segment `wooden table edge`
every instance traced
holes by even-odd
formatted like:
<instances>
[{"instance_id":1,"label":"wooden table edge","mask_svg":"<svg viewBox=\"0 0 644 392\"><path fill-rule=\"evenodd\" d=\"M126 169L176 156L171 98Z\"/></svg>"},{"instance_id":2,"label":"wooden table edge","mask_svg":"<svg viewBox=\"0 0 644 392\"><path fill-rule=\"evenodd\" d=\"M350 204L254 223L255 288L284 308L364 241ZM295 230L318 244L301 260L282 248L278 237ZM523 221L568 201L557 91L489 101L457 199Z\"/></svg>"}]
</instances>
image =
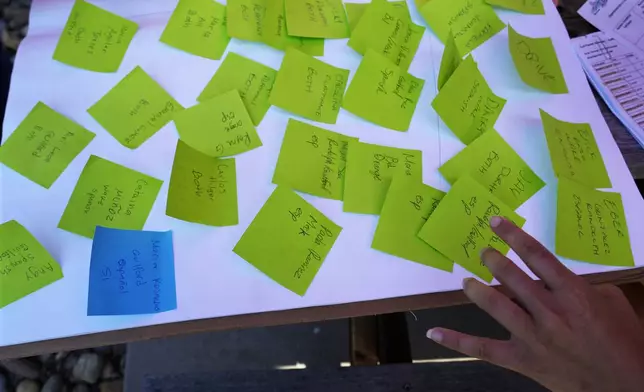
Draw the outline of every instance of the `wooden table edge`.
<instances>
[{"instance_id":1,"label":"wooden table edge","mask_svg":"<svg viewBox=\"0 0 644 392\"><path fill-rule=\"evenodd\" d=\"M137 341L195 333L299 323L399 312L456 305L468 303L468 300L461 290L350 303L249 314L185 321L82 335L64 338L0 347L0 359L16 358L39 355L45 353L76 350L85 348L119 344ZM591 284L609 283L620 285L644 280L644 267L631 269L584 275Z\"/></svg>"}]
</instances>

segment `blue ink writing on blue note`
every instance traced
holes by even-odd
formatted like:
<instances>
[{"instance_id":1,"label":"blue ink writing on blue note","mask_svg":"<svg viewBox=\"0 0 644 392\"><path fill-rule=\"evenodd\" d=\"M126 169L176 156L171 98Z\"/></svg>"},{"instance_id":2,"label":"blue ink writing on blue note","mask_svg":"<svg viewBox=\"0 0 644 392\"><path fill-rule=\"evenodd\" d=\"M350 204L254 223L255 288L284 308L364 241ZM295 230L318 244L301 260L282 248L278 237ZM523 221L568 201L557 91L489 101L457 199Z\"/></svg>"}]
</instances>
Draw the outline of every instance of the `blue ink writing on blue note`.
<instances>
[{"instance_id":1,"label":"blue ink writing on blue note","mask_svg":"<svg viewBox=\"0 0 644 392\"><path fill-rule=\"evenodd\" d=\"M88 315L128 315L157 313L177 309L172 231L160 232L112 229L98 226L94 235L91 258L88 306Z\"/></svg>"}]
</instances>

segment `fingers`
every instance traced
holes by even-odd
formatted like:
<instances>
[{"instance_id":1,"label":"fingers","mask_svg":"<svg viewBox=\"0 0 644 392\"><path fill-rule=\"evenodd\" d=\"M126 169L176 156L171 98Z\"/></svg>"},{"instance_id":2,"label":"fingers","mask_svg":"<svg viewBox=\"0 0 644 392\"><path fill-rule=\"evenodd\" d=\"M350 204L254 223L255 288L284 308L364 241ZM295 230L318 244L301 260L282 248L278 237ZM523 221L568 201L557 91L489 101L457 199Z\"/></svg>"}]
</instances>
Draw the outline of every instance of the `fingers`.
<instances>
[{"instance_id":1,"label":"fingers","mask_svg":"<svg viewBox=\"0 0 644 392\"><path fill-rule=\"evenodd\" d=\"M463 282L463 288L465 293L469 299L505 327L509 332L523 340L527 339L534 334L534 323L528 314L516 304L503 294L495 289L484 284L474 279L465 279Z\"/></svg>"},{"instance_id":2,"label":"fingers","mask_svg":"<svg viewBox=\"0 0 644 392\"><path fill-rule=\"evenodd\" d=\"M556 290L561 288L572 282L576 282L579 278L569 270L551 253L542 245L539 242L509 221L500 217L491 217L490 222L491 229L512 248L532 271L551 289Z\"/></svg>"},{"instance_id":3,"label":"fingers","mask_svg":"<svg viewBox=\"0 0 644 392\"><path fill-rule=\"evenodd\" d=\"M550 304L552 300L550 293L540 286L514 263L495 249L487 248L481 254L481 259L497 280L511 291L516 297L519 302L535 317L543 317L549 310Z\"/></svg>"},{"instance_id":4,"label":"fingers","mask_svg":"<svg viewBox=\"0 0 644 392\"><path fill-rule=\"evenodd\" d=\"M448 348L462 353L466 355L484 360L503 367L510 367L514 362L514 354L511 343L507 341L501 341L492 339L476 337L458 332L442 328L435 328L427 331L427 337L439 344Z\"/></svg>"}]
</instances>

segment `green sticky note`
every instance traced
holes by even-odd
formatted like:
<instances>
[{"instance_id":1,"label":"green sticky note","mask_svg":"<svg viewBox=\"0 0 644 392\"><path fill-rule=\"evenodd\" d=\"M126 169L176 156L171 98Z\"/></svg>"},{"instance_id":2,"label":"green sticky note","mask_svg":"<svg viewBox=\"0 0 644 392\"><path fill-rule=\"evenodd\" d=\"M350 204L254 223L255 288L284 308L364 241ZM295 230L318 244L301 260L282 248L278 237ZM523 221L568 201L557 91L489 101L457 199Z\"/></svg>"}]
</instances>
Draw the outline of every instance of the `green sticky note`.
<instances>
[{"instance_id":1,"label":"green sticky note","mask_svg":"<svg viewBox=\"0 0 644 392\"><path fill-rule=\"evenodd\" d=\"M265 0L266 4L266 10L264 18L264 23L265 27L264 34L264 43L270 46L283 51L290 47L292 47L304 53L314 56L324 56L324 39L318 38L312 38L289 36L286 29L286 21L284 0Z\"/></svg>"},{"instance_id":2,"label":"green sticky note","mask_svg":"<svg viewBox=\"0 0 644 392\"><path fill-rule=\"evenodd\" d=\"M98 72L116 72L118 69L132 39L138 28L138 24L82 0L76 0L54 53L53 59L72 66Z\"/></svg>"},{"instance_id":3,"label":"green sticky note","mask_svg":"<svg viewBox=\"0 0 644 392\"><path fill-rule=\"evenodd\" d=\"M597 264L617 266L635 266L631 249L627 223L620 193L598 191L564 178L560 178L558 186L555 253L561 256L581 261Z\"/></svg>"},{"instance_id":4,"label":"green sticky note","mask_svg":"<svg viewBox=\"0 0 644 392\"><path fill-rule=\"evenodd\" d=\"M161 36L160 41L179 49L198 56L216 60L221 58L230 40L227 30L226 21L226 6L212 0L180 0L175 9L166 27Z\"/></svg>"},{"instance_id":5,"label":"green sticky note","mask_svg":"<svg viewBox=\"0 0 644 392\"><path fill-rule=\"evenodd\" d=\"M183 107L141 68L137 66L101 99L88 109L88 113L124 146L132 149L137 148L173 119L177 112L183 111Z\"/></svg>"},{"instance_id":6,"label":"green sticky note","mask_svg":"<svg viewBox=\"0 0 644 392\"><path fill-rule=\"evenodd\" d=\"M384 127L399 131L407 131L409 127L425 81L406 72L384 57L372 50L368 50L361 62L348 88L343 101L343 107L348 111L362 118Z\"/></svg>"},{"instance_id":7,"label":"green sticky note","mask_svg":"<svg viewBox=\"0 0 644 392\"><path fill-rule=\"evenodd\" d=\"M93 139L96 135L78 124L50 108L42 102L38 102L26 117L8 138L0 148L0 162L27 178L47 189L54 183L72 161Z\"/></svg>"},{"instance_id":8,"label":"green sticky note","mask_svg":"<svg viewBox=\"0 0 644 392\"><path fill-rule=\"evenodd\" d=\"M455 183L461 176L467 174L512 209L516 209L546 185L532 170L527 164L495 130L489 130L444 164L439 169L440 173L451 183Z\"/></svg>"},{"instance_id":9,"label":"green sticky note","mask_svg":"<svg viewBox=\"0 0 644 392\"><path fill-rule=\"evenodd\" d=\"M263 42L265 32L264 19L266 11L266 0L227 0L227 30L230 37L256 42Z\"/></svg>"},{"instance_id":10,"label":"green sticky note","mask_svg":"<svg viewBox=\"0 0 644 392\"><path fill-rule=\"evenodd\" d=\"M607 171L590 125L586 123L570 123L556 119L544 111L540 110L541 117L554 171L557 177L565 177L593 188L608 188L612 187Z\"/></svg>"},{"instance_id":11,"label":"green sticky note","mask_svg":"<svg viewBox=\"0 0 644 392\"><path fill-rule=\"evenodd\" d=\"M242 153L260 147L262 143L245 106L236 89L223 94L187 109L176 116L174 120L181 139L194 149L213 157L230 156Z\"/></svg>"},{"instance_id":12,"label":"green sticky note","mask_svg":"<svg viewBox=\"0 0 644 392\"><path fill-rule=\"evenodd\" d=\"M162 181L144 174L96 156L92 155L85 166L75 187L59 223L58 228L89 238L93 238L96 225L112 228L136 230L141 230L145 223L162 185Z\"/></svg>"},{"instance_id":13,"label":"green sticky note","mask_svg":"<svg viewBox=\"0 0 644 392\"><path fill-rule=\"evenodd\" d=\"M289 119L273 178L273 183L314 195L335 200L342 200L344 187L346 163L349 141L357 139L310 125L293 119Z\"/></svg>"},{"instance_id":14,"label":"green sticky note","mask_svg":"<svg viewBox=\"0 0 644 392\"><path fill-rule=\"evenodd\" d=\"M349 73L349 70L338 68L321 61L292 48L288 48L281 65L269 100L271 104L306 118L324 123L335 124L340 109Z\"/></svg>"},{"instance_id":15,"label":"green sticky note","mask_svg":"<svg viewBox=\"0 0 644 392\"><path fill-rule=\"evenodd\" d=\"M459 52L454 40L451 30L446 39L444 51L441 60L440 68L437 83L438 91L444 86L455 71L462 62L462 57Z\"/></svg>"},{"instance_id":16,"label":"green sticky note","mask_svg":"<svg viewBox=\"0 0 644 392\"><path fill-rule=\"evenodd\" d=\"M356 26L363 15L366 9L370 3L352 3L348 2L344 3L349 25L352 32ZM406 0L402 1L390 1L389 3L393 5L402 13L400 15L406 16L406 20L411 21L411 18ZM378 1L384 1L382 0L375 0Z\"/></svg>"},{"instance_id":17,"label":"green sticky note","mask_svg":"<svg viewBox=\"0 0 644 392\"><path fill-rule=\"evenodd\" d=\"M490 38L505 28L505 24L497 16L492 7L480 0L432 0L424 4L420 10L421 14L441 41L445 43L451 30L458 50L464 56L485 42Z\"/></svg>"},{"instance_id":18,"label":"green sticky note","mask_svg":"<svg viewBox=\"0 0 644 392\"><path fill-rule=\"evenodd\" d=\"M343 211L368 214L379 214L381 210L392 178L397 174L407 177L418 182L422 182L422 151L397 148L351 141L349 147L345 181Z\"/></svg>"},{"instance_id":19,"label":"green sticky note","mask_svg":"<svg viewBox=\"0 0 644 392\"><path fill-rule=\"evenodd\" d=\"M278 186L251 223L234 248L234 252L279 284L301 296L305 294L339 235L342 229L298 195L287 187Z\"/></svg>"},{"instance_id":20,"label":"green sticky note","mask_svg":"<svg viewBox=\"0 0 644 392\"><path fill-rule=\"evenodd\" d=\"M62 278L63 274L59 265L47 251L29 231L15 220L11 220L0 225L0 309Z\"/></svg>"},{"instance_id":21,"label":"green sticky note","mask_svg":"<svg viewBox=\"0 0 644 392\"><path fill-rule=\"evenodd\" d=\"M369 3L345 3L345 8L349 25L350 31L353 32L359 21L363 15Z\"/></svg>"},{"instance_id":22,"label":"green sticky note","mask_svg":"<svg viewBox=\"0 0 644 392\"><path fill-rule=\"evenodd\" d=\"M176 149L169 186L166 210L167 215L181 220L213 226L229 226L238 224L238 208L235 158L223 159L211 157L196 150L179 140Z\"/></svg>"},{"instance_id":23,"label":"green sticky note","mask_svg":"<svg viewBox=\"0 0 644 392\"><path fill-rule=\"evenodd\" d=\"M405 71L409 68L417 50L424 31L423 27L413 24L405 12L392 3L381 0L369 4L358 24L352 32L348 45L364 56L370 48L388 59Z\"/></svg>"},{"instance_id":24,"label":"green sticky note","mask_svg":"<svg viewBox=\"0 0 644 392\"><path fill-rule=\"evenodd\" d=\"M537 14L541 15L546 13L545 12L542 0L485 0L488 4L502 8L517 11L522 13L531 14Z\"/></svg>"},{"instance_id":25,"label":"green sticky note","mask_svg":"<svg viewBox=\"0 0 644 392\"><path fill-rule=\"evenodd\" d=\"M213 77L198 97L198 101L202 102L232 90L237 90L251 118L253 124L259 125L266 113L270 107L269 98L277 73L277 71L269 67L239 55L233 52L229 52L217 70Z\"/></svg>"},{"instance_id":26,"label":"green sticky note","mask_svg":"<svg viewBox=\"0 0 644 392\"><path fill-rule=\"evenodd\" d=\"M343 4L341 0L285 0L285 9L287 29L289 35L293 36L317 38L345 38L349 37L349 26Z\"/></svg>"},{"instance_id":27,"label":"green sticky note","mask_svg":"<svg viewBox=\"0 0 644 392\"><path fill-rule=\"evenodd\" d=\"M494 216L501 216L513 222L521 228L526 221L509 207L470 177L465 174L455 183L447 194L441 201L420 231L418 236L441 253L472 273L484 280L490 282L493 277L489 270L483 264L479 255L484 248L491 247L505 255L510 247L492 231L489 225L490 218Z\"/></svg>"},{"instance_id":28,"label":"green sticky note","mask_svg":"<svg viewBox=\"0 0 644 392\"><path fill-rule=\"evenodd\" d=\"M568 93L567 85L563 74L551 38L532 38L524 36L518 33L509 25L509 46L511 55L516 68L522 80L527 84L532 87L555 94L563 94Z\"/></svg>"},{"instance_id":29,"label":"green sticky note","mask_svg":"<svg viewBox=\"0 0 644 392\"><path fill-rule=\"evenodd\" d=\"M452 132L465 144L469 144L487 130L493 127L507 100L497 96L492 92L471 56L468 56L459 66L432 102L432 106Z\"/></svg>"},{"instance_id":30,"label":"green sticky note","mask_svg":"<svg viewBox=\"0 0 644 392\"><path fill-rule=\"evenodd\" d=\"M409 260L446 271L451 272L453 268L453 262L444 256L418 237L418 233L446 193L404 176L397 175L393 179L387 193L380 215L372 244L372 248Z\"/></svg>"}]
</instances>

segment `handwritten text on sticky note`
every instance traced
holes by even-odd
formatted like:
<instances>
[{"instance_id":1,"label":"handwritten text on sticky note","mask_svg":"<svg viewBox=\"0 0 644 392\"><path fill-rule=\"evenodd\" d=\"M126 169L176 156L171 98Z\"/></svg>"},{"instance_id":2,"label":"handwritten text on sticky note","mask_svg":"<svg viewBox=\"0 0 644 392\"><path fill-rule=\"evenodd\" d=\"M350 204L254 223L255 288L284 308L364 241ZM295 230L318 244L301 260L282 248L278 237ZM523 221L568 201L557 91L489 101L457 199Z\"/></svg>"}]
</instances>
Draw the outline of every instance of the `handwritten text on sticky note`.
<instances>
[{"instance_id":1,"label":"handwritten text on sticky note","mask_svg":"<svg viewBox=\"0 0 644 392\"><path fill-rule=\"evenodd\" d=\"M270 98L271 104L306 118L316 121L333 124L336 122L347 82L349 71L344 69L334 67L290 47L286 52L276 79Z\"/></svg>"},{"instance_id":2,"label":"handwritten text on sticky note","mask_svg":"<svg viewBox=\"0 0 644 392\"><path fill-rule=\"evenodd\" d=\"M563 94L568 93L567 85L558 60L557 55L552 42L551 38L532 38L524 36L518 33L509 25L509 45L510 51L513 61L522 80L527 84L533 87L555 94Z\"/></svg>"},{"instance_id":3,"label":"handwritten text on sticky note","mask_svg":"<svg viewBox=\"0 0 644 392\"><path fill-rule=\"evenodd\" d=\"M159 232L112 229L98 226L92 245L89 282L88 307L87 312L88 316L150 314L172 310L177 308L174 267L174 255L172 239L172 232Z\"/></svg>"},{"instance_id":4,"label":"handwritten text on sticky note","mask_svg":"<svg viewBox=\"0 0 644 392\"><path fill-rule=\"evenodd\" d=\"M180 0L161 36L160 41L189 53L215 60L220 59L230 40L227 32L226 21L226 6L212 0Z\"/></svg>"},{"instance_id":5,"label":"handwritten text on sticky note","mask_svg":"<svg viewBox=\"0 0 644 392\"><path fill-rule=\"evenodd\" d=\"M421 92L424 85L424 80L417 78L402 70L386 58L372 50L368 50L350 84L343 102L343 106L347 111L384 127L400 131L408 131Z\"/></svg>"},{"instance_id":6,"label":"handwritten text on sticky note","mask_svg":"<svg viewBox=\"0 0 644 392\"><path fill-rule=\"evenodd\" d=\"M494 216L503 216L521 227L525 221L510 208L466 174L455 183L430 216L418 235L422 239L444 255L474 274L487 281L492 281L492 273L482 264L479 254L485 247L493 247L503 254L508 252L509 246L492 231L489 224L490 218Z\"/></svg>"},{"instance_id":7,"label":"handwritten text on sticky note","mask_svg":"<svg viewBox=\"0 0 644 392\"><path fill-rule=\"evenodd\" d=\"M467 174L510 207L516 209L542 188L545 184L532 170L527 164L495 130L489 130L440 167L439 170L450 183L456 182L462 175Z\"/></svg>"},{"instance_id":8,"label":"handwritten text on sticky note","mask_svg":"<svg viewBox=\"0 0 644 392\"><path fill-rule=\"evenodd\" d=\"M620 193L598 191L564 178L559 178L557 198L557 220L555 250L558 255L577 260L598 264L618 266L634 266L634 260L631 248L627 223Z\"/></svg>"},{"instance_id":9,"label":"handwritten text on sticky note","mask_svg":"<svg viewBox=\"0 0 644 392\"><path fill-rule=\"evenodd\" d=\"M138 28L137 24L105 10L83 0L76 0L56 48L53 57L56 60L76 67L99 72L113 72L117 71L132 39Z\"/></svg>"},{"instance_id":10,"label":"handwritten text on sticky note","mask_svg":"<svg viewBox=\"0 0 644 392\"><path fill-rule=\"evenodd\" d=\"M273 178L273 183L318 196L338 200L342 200L345 178L346 161L349 141L356 139L321 128L319 128L290 118L285 134Z\"/></svg>"},{"instance_id":11,"label":"handwritten text on sticky note","mask_svg":"<svg viewBox=\"0 0 644 392\"><path fill-rule=\"evenodd\" d=\"M220 65L215 74L198 97L198 101L202 102L232 90L238 90L244 104L254 124L259 125L270 106L269 99L277 73L274 69L237 54L233 52L229 52L224 60Z\"/></svg>"},{"instance_id":12,"label":"handwritten text on sticky note","mask_svg":"<svg viewBox=\"0 0 644 392\"><path fill-rule=\"evenodd\" d=\"M555 174L559 177L565 177L593 188L611 188L611 182L590 125L586 123L571 123L559 120L541 110L541 117Z\"/></svg>"},{"instance_id":13,"label":"handwritten text on sticky note","mask_svg":"<svg viewBox=\"0 0 644 392\"><path fill-rule=\"evenodd\" d=\"M379 214L392 178L398 173L414 180L421 181L422 177L422 151L397 148L351 141L349 147L345 185L343 211L370 214Z\"/></svg>"},{"instance_id":14,"label":"handwritten text on sticky note","mask_svg":"<svg viewBox=\"0 0 644 392\"><path fill-rule=\"evenodd\" d=\"M59 228L81 235L88 238L93 238L95 227L99 225L113 228L128 229L142 229L145 223L162 184L160 180L96 156L92 155L85 166L76 185L58 225Z\"/></svg>"},{"instance_id":15,"label":"handwritten text on sticky note","mask_svg":"<svg viewBox=\"0 0 644 392\"><path fill-rule=\"evenodd\" d=\"M179 139L177 144L169 187L166 215L187 221L214 226L223 226L236 225L238 221L236 169L234 158L228 159L213 158L190 147Z\"/></svg>"},{"instance_id":16,"label":"handwritten text on sticky note","mask_svg":"<svg viewBox=\"0 0 644 392\"><path fill-rule=\"evenodd\" d=\"M88 109L89 113L111 134L124 146L132 149L138 147L172 120L175 114L184 108L141 68L137 67L132 71L102 98Z\"/></svg>"},{"instance_id":17,"label":"handwritten text on sticky note","mask_svg":"<svg viewBox=\"0 0 644 392\"><path fill-rule=\"evenodd\" d=\"M417 180L399 174L394 177L388 190L380 215L372 244L372 248L442 270L452 272L453 262L437 251L417 236L422 227L443 198L445 193L424 184Z\"/></svg>"},{"instance_id":18,"label":"handwritten text on sticky note","mask_svg":"<svg viewBox=\"0 0 644 392\"><path fill-rule=\"evenodd\" d=\"M13 219L0 225L0 309L62 278L63 274L59 265L46 250L28 230Z\"/></svg>"},{"instance_id":19,"label":"handwritten text on sticky note","mask_svg":"<svg viewBox=\"0 0 644 392\"><path fill-rule=\"evenodd\" d=\"M187 109L175 117L175 123L181 139L193 148L213 157L232 156L260 147L262 143L245 106L237 90L232 90Z\"/></svg>"},{"instance_id":20,"label":"handwritten text on sticky note","mask_svg":"<svg viewBox=\"0 0 644 392\"><path fill-rule=\"evenodd\" d=\"M79 153L93 140L96 135L42 103L38 102L26 117L0 148L0 161L12 169L29 179L46 188L50 187Z\"/></svg>"},{"instance_id":21,"label":"handwritten text on sticky note","mask_svg":"<svg viewBox=\"0 0 644 392\"><path fill-rule=\"evenodd\" d=\"M305 294L340 233L342 229L294 192L286 187L278 186L258 213L234 248L234 252L279 284L301 296Z\"/></svg>"}]
</instances>

